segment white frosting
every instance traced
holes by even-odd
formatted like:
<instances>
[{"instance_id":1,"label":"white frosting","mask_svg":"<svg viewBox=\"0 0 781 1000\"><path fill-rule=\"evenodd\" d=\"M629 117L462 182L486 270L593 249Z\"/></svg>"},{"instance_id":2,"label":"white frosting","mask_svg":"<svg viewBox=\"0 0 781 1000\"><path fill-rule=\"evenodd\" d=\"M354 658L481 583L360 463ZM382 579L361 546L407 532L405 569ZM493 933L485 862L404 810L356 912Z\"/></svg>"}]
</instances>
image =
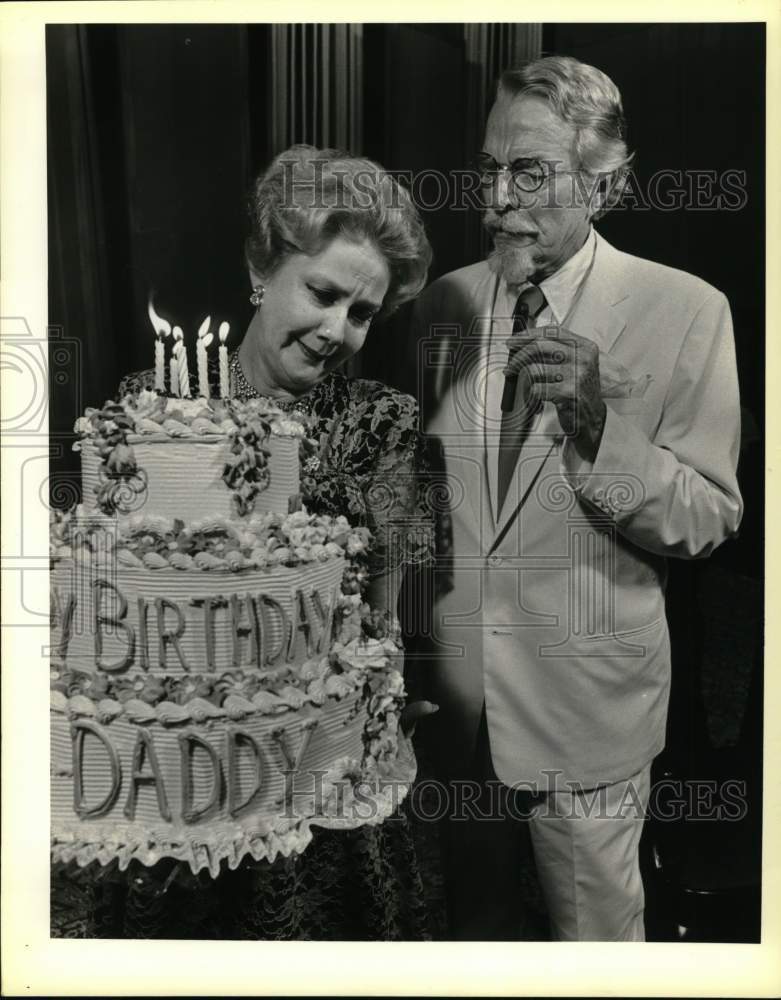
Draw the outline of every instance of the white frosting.
<instances>
[{"instance_id":1,"label":"white frosting","mask_svg":"<svg viewBox=\"0 0 781 1000\"><path fill-rule=\"evenodd\" d=\"M286 536L264 555L265 568L243 568L253 532L264 531L266 512L287 516L289 497L298 493L300 420L261 402L228 406L220 400L167 399L146 390L121 402L133 428L112 455L125 505L116 517L95 516L97 491L108 482L95 443L102 433L116 443L120 410L89 411L77 424L82 441L83 509L74 516L86 538L54 519L51 543L57 561L51 576L57 609L52 630L52 854L62 861L153 865L164 857L187 861L194 872L206 869L216 878L224 861L234 869L247 854L260 861L305 850L314 824L343 828L382 821L397 807L414 775L414 759L397 757L398 719L404 690L393 643L357 640L331 646L330 612L354 607L355 600L337 598L346 552L360 552L366 540L341 518L326 526L302 511L285 519ZM237 514L223 476L240 421L243 447L258 416L270 427L267 485L246 518L230 529L244 551L177 547L176 532L205 532ZM172 545L132 549L132 530L161 531ZM299 783L293 813L287 808L285 771L293 770ZM257 625L262 597L271 599L278 611ZM87 814L80 819L75 799L80 786ZM154 781L133 781L138 768ZM251 807L235 808L249 793ZM187 523L172 532L170 519Z\"/></svg>"}]
</instances>

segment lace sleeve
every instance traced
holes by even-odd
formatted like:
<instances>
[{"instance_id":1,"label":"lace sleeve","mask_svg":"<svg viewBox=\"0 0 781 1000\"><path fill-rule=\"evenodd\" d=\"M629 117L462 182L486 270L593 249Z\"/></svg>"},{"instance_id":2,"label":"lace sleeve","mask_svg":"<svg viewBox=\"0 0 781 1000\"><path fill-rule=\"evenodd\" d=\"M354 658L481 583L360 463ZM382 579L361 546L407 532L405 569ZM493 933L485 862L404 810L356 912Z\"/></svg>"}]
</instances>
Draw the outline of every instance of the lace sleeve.
<instances>
[{"instance_id":1,"label":"lace sleeve","mask_svg":"<svg viewBox=\"0 0 781 1000\"><path fill-rule=\"evenodd\" d=\"M421 564L430 560L433 549L433 519L427 503L427 466L424 442L419 430L418 408L414 398L391 390L386 390L377 402L371 420L374 433L381 433L371 474L367 478L364 493L368 525L374 538L369 563L369 572L373 575L396 569L409 564Z\"/></svg>"}]
</instances>

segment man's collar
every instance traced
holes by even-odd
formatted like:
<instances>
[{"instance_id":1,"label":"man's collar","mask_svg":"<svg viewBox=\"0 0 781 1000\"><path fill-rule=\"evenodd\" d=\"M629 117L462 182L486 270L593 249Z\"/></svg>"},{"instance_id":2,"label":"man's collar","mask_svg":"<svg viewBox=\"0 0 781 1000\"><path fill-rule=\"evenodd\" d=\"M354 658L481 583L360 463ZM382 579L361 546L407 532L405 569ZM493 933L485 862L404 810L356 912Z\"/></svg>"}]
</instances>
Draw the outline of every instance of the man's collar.
<instances>
[{"instance_id":1,"label":"man's collar","mask_svg":"<svg viewBox=\"0 0 781 1000\"><path fill-rule=\"evenodd\" d=\"M568 314L578 290L592 263L596 245L596 234L592 226L582 247L554 273L540 282L539 287L543 292L556 324L563 324ZM511 296L516 297L525 285L511 288L504 283Z\"/></svg>"}]
</instances>

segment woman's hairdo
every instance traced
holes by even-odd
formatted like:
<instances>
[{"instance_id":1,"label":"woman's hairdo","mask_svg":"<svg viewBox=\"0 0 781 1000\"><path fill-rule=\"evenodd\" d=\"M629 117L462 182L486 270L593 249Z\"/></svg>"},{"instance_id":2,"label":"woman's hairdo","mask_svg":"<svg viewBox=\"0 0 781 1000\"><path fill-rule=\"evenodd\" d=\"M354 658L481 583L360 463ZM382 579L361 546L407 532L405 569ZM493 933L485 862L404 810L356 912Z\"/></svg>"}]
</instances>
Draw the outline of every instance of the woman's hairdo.
<instances>
[{"instance_id":1,"label":"woman's hairdo","mask_svg":"<svg viewBox=\"0 0 781 1000\"><path fill-rule=\"evenodd\" d=\"M619 90L609 77L597 68L565 56L550 56L531 62L519 69L505 71L499 81L497 96L513 98L522 94L537 96L547 101L560 118L576 129L575 152L581 169L586 173L605 182L599 210L595 214L595 218L603 214L618 201L626 181L633 156L629 154L626 142L626 124Z\"/></svg>"},{"instance_id":2,"label":"woman's hairdo","mask_svg":"<svg viewBox=\"0 0 781 1000\"><path fill-rule=\"evenodd\" d=\"M421 220L408 192L377 163L330 149L319 149L306 145L294 145L277 156L255 181L249 199L251 231L246 243L246 260L254 271L262 277L269 277L290 254L318 254L336 237L370 241L384 257L389 267L390 281L381 312L386 315L418 294L424 286L432 254Z\"/></svg>"}]
</instances>

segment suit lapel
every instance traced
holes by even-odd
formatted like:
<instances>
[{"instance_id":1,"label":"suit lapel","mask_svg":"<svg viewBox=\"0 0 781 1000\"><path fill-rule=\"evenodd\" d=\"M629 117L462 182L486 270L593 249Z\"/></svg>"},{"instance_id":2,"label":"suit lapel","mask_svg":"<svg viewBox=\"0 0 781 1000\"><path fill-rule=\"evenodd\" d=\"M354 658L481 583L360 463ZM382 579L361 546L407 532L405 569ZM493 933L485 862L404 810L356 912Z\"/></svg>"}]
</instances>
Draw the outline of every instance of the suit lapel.
<instances>
[{"instance_id":1,"label":"suit lapel","mask_svg":"<svg viewBox=\"0 0 781 1000\"><path fill-rule=\"evenodd\" d=\"M594 341L602 352L609 353L626 326L626 307L630 297L626 285L622 280L623 265L622 256L597 233L596 238L597 242L592 270L585 280L582 293L567 323L573 332Z\"/></svg>"},{"instance_id":2,"label":"suit lapel","mask_svg":"<svg viewBox=\"0 0 781 1000\"><path fill-rule=\"evenodd\" d=\"M620 267L620 256L597 234L597 246L594 258L594 266L583 287L583 292L567 323L572 332L594 341L598 348L606 354L610 352L626 326L626 316L625 307L629 299L629 293L616 281Z\"/></svg>"},{"instance_id":3,"label":"suit lapel","mask_svg":"<svg viewBox=\"0 0 781 1000\"><path fill-rule=\"evenodd\" d=\"M534 426L520 448L516 462L513 476L501 509L495 523L493 548L497 543L497 539L505 533L508 523L517 516L528 496L528 486L538 478L543 463L558 452L556 445L561 436L560 427L555 409L551 404L546 404L536 420ZM494 481L497 477L498 460L495 446L491 453L486 454L488 465L494 467Z\"/></svg>"}]
</instances>

